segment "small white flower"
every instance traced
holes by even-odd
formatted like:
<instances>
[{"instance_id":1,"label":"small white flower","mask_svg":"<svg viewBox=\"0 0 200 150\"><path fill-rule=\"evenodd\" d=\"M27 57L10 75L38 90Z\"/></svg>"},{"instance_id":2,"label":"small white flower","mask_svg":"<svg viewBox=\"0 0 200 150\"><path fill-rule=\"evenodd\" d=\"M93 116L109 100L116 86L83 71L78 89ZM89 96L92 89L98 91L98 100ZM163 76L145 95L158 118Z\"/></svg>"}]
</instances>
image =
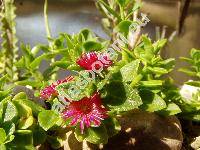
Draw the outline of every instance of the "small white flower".
<instances>
[{"instance_id":1,"label":"small white flower","mask_svg":"<svg viewBox=\"0 0 200 150\"><path fill-rule=\"evenodd\" d=\"M193 86L186 84L185 84L181 87L180 94L183 98L187 100L191 100L192 99L192 95L197 93L198 91L199 89L200 91L200 87Z\"/></svg>"}]
</instances>

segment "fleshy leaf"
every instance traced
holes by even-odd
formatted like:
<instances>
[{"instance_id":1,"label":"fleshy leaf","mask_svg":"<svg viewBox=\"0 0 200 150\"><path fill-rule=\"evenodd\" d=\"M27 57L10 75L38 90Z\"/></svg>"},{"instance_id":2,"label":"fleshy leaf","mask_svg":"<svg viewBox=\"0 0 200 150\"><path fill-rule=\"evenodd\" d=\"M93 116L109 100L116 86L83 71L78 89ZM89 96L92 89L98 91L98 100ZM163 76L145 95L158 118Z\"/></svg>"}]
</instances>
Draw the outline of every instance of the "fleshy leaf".
<instances>
[{"instance_id":1,"label":"fleshy leaf","mask_svg":"<svg viewBox=\"0 0 200 150\"><path fill-rule=\"evenodd\" d=\"M39 112L44 111L42 110L46 110L38 104L35 103L35 102L25 99L19 99L21 100L16 100L18 101L22 104L26 105L27 106L32 109L32 112L34 116L37 116Z\"/></svg>"},{"instance_id":2,"label":"fleshy leaf","mask_svg":"<svg viewBox=\"0 0 200 150\"><path fill-rule=\"evenodd\" d=\"M127 36L129 32L129 28L132 23L133 22L128 20L124 20L122 21L116 26L116 30L120 32L125 34L125 36Z\"/></svg>"},{"instance_id":3,"label":"fleshy leaf","mask_svg":"<svg viewBox=\"0 0 200 150\"><path fill-rule=\"evenodd\" d=\"M165 102L159 95L152 92L148 90L142 90L141 92L140 90L140 95L143 101L143 105L141 107L143 110L151 112L158 111L163 109L167 107Z\"/></svg>"},{"instance_id":4,"label":"fleshy leaf","mask_svg":"<svg viewBox=\"0 0 200 150\"><path fill-rule=\"evenodd\" d=\"M100 43L93 41L88 41L84 43L83 42L83 46L86 52L94 51L98 51L101 50L102 47Z\"/></svg>"},{"instance_id":5,"label":"fleshy leaf","mask_svg":"<svg viewBox=\"0 0 200 150\"><path fill-rule=\"evenodd\" d=\"M45 110L41 112L40 112L38 116L38 121L41 127L46 131L48 130L55 125L56 125L56 124L60 119L59 115L53 111L49 110Z\"/></svg>"},{"instance_id":6,"label":"fleshy leaf","mask_svg":"<svg viewBox=\"0 0 200 150\"><path fill-rule=\"evenodd\" d=\"M136 108L142 104L142 101L136 89L133 89L127 84L120 82L116 81L118 82L112 82L109 84L105 86L106 95L104 98L104 102L110 109L110 110L119 112L132 110Z\"/></svg>"},{"instance_id":7,"label":"fleshy leaf","mask_svg":"<svg viewBox=\"0 0 200 150\"><path fill-rule=\"evenodd\" d=\"M27 129L28 128L33 124L34 120L33 116L29 116L28 118L20 120L18 127L20 129Z\"/></svg>"},{"instance_id":8,"label":"fleshy leaf","mask_svg":"<svg viewBox=\"0 0 200 150\"><path fill-rule=\"evenodd\" d=\"M9 101L8 100L7 105L5 111L4 118L4 122L13 121L15 120L18 114L17 109L13 103Z\"/></svg>"},{"instance_id":9,"label":"fleshy leaf","mask_svg":"<svg viewBox=\"0 0 200 150\"><path fill-rule=\"evenodd\" d=\"M6 133L4 129L2 128L0 128L0 144L3 144L6 139Z\"/></svg>"},{"instance_id":10,"label":"fleshy leaf","mask_svg":"<svg viewBox=\"0 0 200 150\"><path fill-rule=\"evenodd\" d=\"M161 114L163 114L167 116L174 115L175 115L182 112L179 106L174 103L169 103L165 109L161 111Z\"/></svg>"},{"instance_id":11,"label":"fleshy leaf","mask_svg":"<svg viewBox=\"0 0 200 150\"><path fill-rule=\"evenodd\" d=\"M82 135L79 127L77 127L75 131L75 135L78 141L83 141L84 139L89 142L95 144L99 144L101 143L106 144L108 141L108 136L107 131L104 125L99 126L101 127L91 127L86 129Z\"/></svg>"},{"instance_id":12,"label":"fleshy leaf","mask_svg":"<svg viewBox=\"0 0 200 150\"><path fill-rule=\"evenodd\" d=\"M137 75L137 73L139 66L140 61L138 60L134 60L136 61L133 61L127 64L120 69L120 70L122 77L123 81L126 82L132 81Z\"/></svg>"}]
</instances>

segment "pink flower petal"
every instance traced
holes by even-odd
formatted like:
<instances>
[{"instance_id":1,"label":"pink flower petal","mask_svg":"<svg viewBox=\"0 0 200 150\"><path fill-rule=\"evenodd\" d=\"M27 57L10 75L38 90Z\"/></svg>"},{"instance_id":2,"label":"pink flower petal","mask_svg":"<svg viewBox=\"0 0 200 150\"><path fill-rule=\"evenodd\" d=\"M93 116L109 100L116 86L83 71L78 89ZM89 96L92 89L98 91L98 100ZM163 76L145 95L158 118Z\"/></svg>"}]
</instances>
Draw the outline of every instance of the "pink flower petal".
<instances>
[{"instance_id":1,"label":"pink flower petal","mask_svg":"<svg viewBox=\"0 0 200 150\"><path fill-rule=\"evenodd\" d=\"M74 101L70 102L68 106L67 105L63 113L63 117L64 119L68 118L72 118L72 120L70 124L68 125L75 125L79 123L80 123L81 132L83 132L85 125L88 129L92 124L96 126L100 126L102 120L103 120L108 117L107 112L107 110L102 106L101 101L99 94L99 93L95 92L92 96L88 98L86 97L79 101Z\"/></svg>"},{"instance_id":2,"label":"pink flower petal","mask_svg":"<svg viewBox=\"0 0 200 150\"><path fill-rule=\"evenodd\" d=\"M81 56L77 61L77 63L78 65L86 70L92 70L92 65L96 62L98 61L99 63L100 61L103 66L103 68L109 68L107 67L111 66L112 62L107 55L101 54L96 53L98 52L88 52L90 53L86 53ZM100 69L101 65L100 67L97 63L95 67L97 70ZM102 60L103 59L105 60Z\"/></svg>"},{"instance_id":3,"label":"pink flower petal","mask_svg":"<svg viewBox=\"0 0 200 150\"><path fill-rule=\"evenodd\" d=\"M52 98L50 97L58 96L58 92L56 90L56 86L62 83L68 82L72 80L73 80L73 76L68 76L66 79L62 80L57 80L57 82L55 83L50 84L52 85L45 87L42 91L41 89L40 96L41 98L46 99L46 100Z\"/></svg>"}]
</instances>

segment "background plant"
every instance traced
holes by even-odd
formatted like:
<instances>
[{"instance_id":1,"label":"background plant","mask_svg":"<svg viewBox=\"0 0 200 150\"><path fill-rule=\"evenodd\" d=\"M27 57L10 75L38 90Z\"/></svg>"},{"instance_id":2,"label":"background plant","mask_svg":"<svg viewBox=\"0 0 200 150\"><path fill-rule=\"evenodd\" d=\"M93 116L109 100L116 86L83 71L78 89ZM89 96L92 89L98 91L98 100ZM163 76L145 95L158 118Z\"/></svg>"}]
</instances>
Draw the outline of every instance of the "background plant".
<instances>
[{"instance_id":1,"label":"background plant","mask_svg":"<svg viewBox=\"0 0 200 150\"><path fill-rule=\"evenodd\" d=\"M189 65L187 68L182 68L179 70L190 76L192 80L185 82L182 88L182 98L181 106L184 111L183 110L182 117L191 120L200 121L199 114L198 110L199 112L200 90L200 83L199 79L200 79L199 73L200 69L200 50L196 49L191 49L189 58L183 57L180 58L185 61L190 64ZM184 89L183 89L184 87L185 85L186 89ZM183 91L184 90L185 90L185 92Z\"/></svg>"},{"instance_id":2,"label":"background plant","mask_svg":"<svg viewBox=\"0 0 200 150\"><path fill-rule=\"evenodd\" d=\"M0 73L4 75L7 74L9 78L10 81L16 81L18 78L18 73L15 64L17 61L18 55L18 51L17 42L18 40L16 36L15 21L14 22L15 16L16 18L15 11L14 0L4 0L6 1L2 1L1 8L1 33L2 41L0 55L1 64L0 65Z\"/></svg>"}]
</instances>

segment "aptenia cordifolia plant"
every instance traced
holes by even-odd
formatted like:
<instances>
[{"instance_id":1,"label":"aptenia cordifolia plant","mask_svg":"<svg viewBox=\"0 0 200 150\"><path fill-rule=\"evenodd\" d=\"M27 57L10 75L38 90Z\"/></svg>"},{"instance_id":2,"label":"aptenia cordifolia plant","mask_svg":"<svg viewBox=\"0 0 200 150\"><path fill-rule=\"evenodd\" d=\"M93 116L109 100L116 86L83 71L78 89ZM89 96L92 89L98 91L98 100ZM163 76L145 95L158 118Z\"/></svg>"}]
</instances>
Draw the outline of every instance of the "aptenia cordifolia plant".
<instances>
[{"instance_id":1,"label":"aptenia cordifolia plant","mask_svg":"<svg viewBox=\"0 0 200 150\"><path fill-rule=\"evenodd\" d=\"M104 17L102 20L103 27L110 37L110 40L103 39L97 36L88 29L83 29L79 33L71 35L62 32L57 38L52 38L48 23L47 8L47 0L45 0L44 11L45 23L49 45L38 44L32 48L28 45L23 44L18 48L16 42L17 42L15 25L15 8L13 0L3 0L1 10L1 25L2 45L0 53L0 71L1 75L0 82L0 149L47 149L51 148L56 149L66 147L66 142L70 139L65 135L73 134L79 142L96 144L97 145L107 144L109 139L119 133L121 129L119 118L125 116L135 110L155 113L160 116L165 117L176 115L189 120L200 121L199 114L199 92L200 50L195 49L191 50L191 58L182 58L192 65L190 70L180 69L194 78L185 83L190 88L194 88L196 92L187 90L187 95L184 94L184 89L179 89L174 83L169 74L174 69L175 59L171 58L162 58L161 51L167 43L167 39L160 39L154 42L149 38L147 34L141 34L141 30L149 21L148 16L144 14L138 15L139 10L142 5L140 2L131 0L100 0L96 1L96 5ZM60 69L70 71L71 75L63 79L55 80ZM49 65L43 73L39 70L42 60L48 61ZM18 58L18 49L22 51L23 55Z\"/></svg>"}]
</instances>

